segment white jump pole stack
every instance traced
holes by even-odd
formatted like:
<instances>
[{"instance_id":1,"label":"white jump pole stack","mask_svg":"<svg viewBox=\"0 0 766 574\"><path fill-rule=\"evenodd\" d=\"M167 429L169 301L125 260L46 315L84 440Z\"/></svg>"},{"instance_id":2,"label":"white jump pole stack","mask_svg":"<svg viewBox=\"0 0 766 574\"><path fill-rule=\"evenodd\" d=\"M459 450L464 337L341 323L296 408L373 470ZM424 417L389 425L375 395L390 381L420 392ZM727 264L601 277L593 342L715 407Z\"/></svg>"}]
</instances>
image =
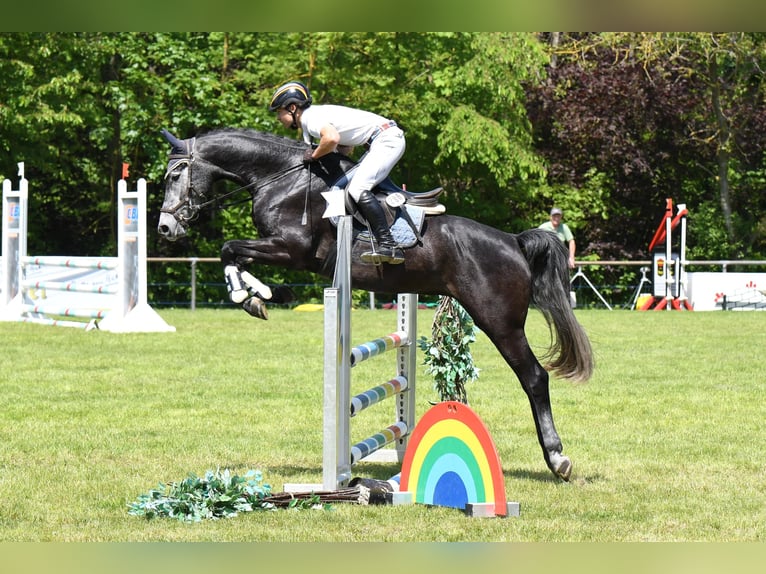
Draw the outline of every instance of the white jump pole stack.
<instances>
[{"instance_id":1,"label":"white jump pole stack","mask_svg":"<svg viewBox=\"0 0 766 574\"><path fill-rule=\"evenodd\" d=\"M3 219L2 232L2 260L3 272L2 295L0 302L0 317L1 319L11 303L20 293L20 283L21 275L19 271L22 258L26 256L27 246L27 216L28 194L28 182L24 175L24 162L18 163L20 177L18 190L13 190L11 180L6 178L3 182L3 192L2 215Z\"/></svg>"},{"instance_id":2,"label":"white jump pole stack","mask_svg":"<svg viewBox=\"0 0 766 574\"><path fill-rule=\"evenodd\" d=\"M343 216L338 219L337 228L337 251L334 283L333 287L324 290L324 392L323 419L323 490L334 490L351 480L351 464L349 447L350 421L348 410L350 403L350 384L351 322L350 317L351 299L351 242L352 222L350 217Z\"/></svg>"},{"instance_id":3,"label":"white jump pole stack","mask_svg":"<svg viewBox=\"0 0 766 574\"><path fill-rule=\"evenodd\" d=\"M99 329L115 332L158 332L175 331L175 327L168 325L149 305L147 299L148 286L147 282L146 223L146 180L141 178L137 180L137 190L128 191L126 179L118 180L118 274L121 278L118 285L116 308L99 324Z\"/></svg>"},{"instance_id":4,"label":"white jump pole stack","mask_svg":"<svg viewBox=\"0 0 766 574\"><path fill-rule=\"evenodd\" d=\"M10 180L3 181L3 289L0 301L0 320L33 322L41 324L118 332L162 332L175 331L147 303L146 257L146 180L138 179L136 190L128 191L126 179L119 180L117 188L117 203L118 257L27 256L28 184L21 169L19 190L12 190ZM86 319L78 321L72 318Z\"/></svg>"},{"instance_id":5,"label":"white jump pole stack","mask_svg":"<svg viewBox=\"0 0 766 574\"><path fill-rule=\"evenodd\" d=\"M397 294L397 324L395 332L355 347L351 346L351 266L352 216L344 215L338 218L336 268L333 287L324 289L324 376L323 421L323 471L321 484L287 483L283 488L289 492L316 490L333 491L346 486L352 477L352 466L362 460L370 462L403 462L409 437L415 425L415 379L417 355L416 335L418 294ZM351 392L351 370L365 360L395 349L397 358L397 373L393 379L352 397ZM394 411L395 421L390 426L359 442L351 444L351 420L364 409L387 399L395 399ZM382 448L393 443L395 448Z\"/></svg>"}]
</instances>

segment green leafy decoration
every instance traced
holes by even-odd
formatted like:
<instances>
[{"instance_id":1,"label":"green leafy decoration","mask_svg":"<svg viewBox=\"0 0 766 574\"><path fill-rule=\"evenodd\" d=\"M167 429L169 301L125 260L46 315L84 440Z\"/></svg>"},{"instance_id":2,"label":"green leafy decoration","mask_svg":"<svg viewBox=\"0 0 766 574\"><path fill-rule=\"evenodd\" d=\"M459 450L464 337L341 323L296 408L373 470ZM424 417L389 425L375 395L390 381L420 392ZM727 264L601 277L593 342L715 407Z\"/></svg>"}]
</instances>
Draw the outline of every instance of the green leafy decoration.
<instances>
[{"instance_id":1,"label":"green leafy decoration","mask_svg":"<svg viewBox=\"0 0 766 574\"><path fill-rule=\"evenodd\" d=\"M417 345L425 352L424 364L428 367L426 372L434 376L434 388L439 394L441 401L456 401L468 404L466 384L478 378L479 370L474 364L469 345L475 341L475 327L472 318L454 298L441 296L436 310L432 326L432 339L420 338Z\"/></svg>"},{"instance_id":2,"label":"green leafy decoration","mask_svg":"<svg viewBox=\"0 0 766 574\"><path fill-rule=\"evenodd\" d=\"M191 472L183 481L164 484L160 483L157 488L139 496L137 500L129 505L128 514L153 519L159 517L173 518L183 522L198 522L204 519L216 519L233 517L242 512L263 511L272 511L277 509L277 505L267 499L271 494L271 486L263 482L263 477L261 471L249 470L244 477L230 473L229 469L222 470L213 471L209 470L201 478ZM322 507L319 496L292 500L287 508L302 509Z\"/></svg>"}]
</instances>

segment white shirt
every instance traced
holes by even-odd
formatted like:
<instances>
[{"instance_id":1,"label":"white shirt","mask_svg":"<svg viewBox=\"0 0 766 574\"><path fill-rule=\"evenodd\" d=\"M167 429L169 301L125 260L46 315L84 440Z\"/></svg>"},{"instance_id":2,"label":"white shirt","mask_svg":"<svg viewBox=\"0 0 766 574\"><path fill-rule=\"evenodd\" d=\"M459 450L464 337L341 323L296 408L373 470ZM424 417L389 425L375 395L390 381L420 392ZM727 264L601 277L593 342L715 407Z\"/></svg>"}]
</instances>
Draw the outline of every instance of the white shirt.
<instances>
[{"instance_id":1,"label":"white shirt","mask_svg":"<svg viewBox=\"0 0 766 574\"><path fill-rule=\"evenodd\" d=\"M339 145L346 146L359 146L365 144L376 129L387 122L387 119L377 114L363 110L335 105L313 105L303 110L301 117L301 126L305 143L312 143L312 138L321 139L320 130L329 124L337 130L340 136Z\"/></svg>"}]
</instances>

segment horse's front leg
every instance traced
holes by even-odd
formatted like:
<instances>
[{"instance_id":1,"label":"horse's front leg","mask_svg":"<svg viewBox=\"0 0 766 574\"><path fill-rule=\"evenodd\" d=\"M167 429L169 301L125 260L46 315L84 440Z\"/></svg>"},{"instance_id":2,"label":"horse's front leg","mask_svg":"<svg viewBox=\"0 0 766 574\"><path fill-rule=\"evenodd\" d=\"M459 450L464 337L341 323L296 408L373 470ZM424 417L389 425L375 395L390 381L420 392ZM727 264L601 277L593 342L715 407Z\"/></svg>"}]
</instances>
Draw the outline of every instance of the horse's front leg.
<instances>
[{"instance_id":1,"label":"horse's front leg","mask_svg":"<svg viewBox=\"0 0 766 574\"><path fill-rule=\"evenodd\" d=\"M283 242L278 238L265 238L256 240L234 240L226 242L223 247L221 256L230 300L239 305L252 316L266 320L268 316L265 301L272 299L273 294L270 288L243 268L254 263L261 263L269 265L283 265L290 261L290 256Z\"/></svg>"}]
</instances>

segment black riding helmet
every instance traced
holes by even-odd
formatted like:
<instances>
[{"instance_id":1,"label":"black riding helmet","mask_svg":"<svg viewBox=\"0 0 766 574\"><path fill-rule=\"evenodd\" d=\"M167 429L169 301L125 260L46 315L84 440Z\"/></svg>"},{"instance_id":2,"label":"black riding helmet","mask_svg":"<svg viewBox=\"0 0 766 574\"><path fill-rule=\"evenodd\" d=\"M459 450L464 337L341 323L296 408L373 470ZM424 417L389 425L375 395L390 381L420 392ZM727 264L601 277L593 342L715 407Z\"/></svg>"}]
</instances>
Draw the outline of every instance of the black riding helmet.
<instances>
[{"instance_id":1,"label":"black riding helmet","mask_svg":"<svg viewBox=\"0 0 766 574\"><path fill-rule=\"evenodd\" d=\"M312 98L308 89L305 85L299 82L293 81L282 85L274 92L269 107L269 111L273 112L281 108L285 108L289 105L294 103L299 108L303 109L311 105Z\"/></svg>"}]
</instances>

